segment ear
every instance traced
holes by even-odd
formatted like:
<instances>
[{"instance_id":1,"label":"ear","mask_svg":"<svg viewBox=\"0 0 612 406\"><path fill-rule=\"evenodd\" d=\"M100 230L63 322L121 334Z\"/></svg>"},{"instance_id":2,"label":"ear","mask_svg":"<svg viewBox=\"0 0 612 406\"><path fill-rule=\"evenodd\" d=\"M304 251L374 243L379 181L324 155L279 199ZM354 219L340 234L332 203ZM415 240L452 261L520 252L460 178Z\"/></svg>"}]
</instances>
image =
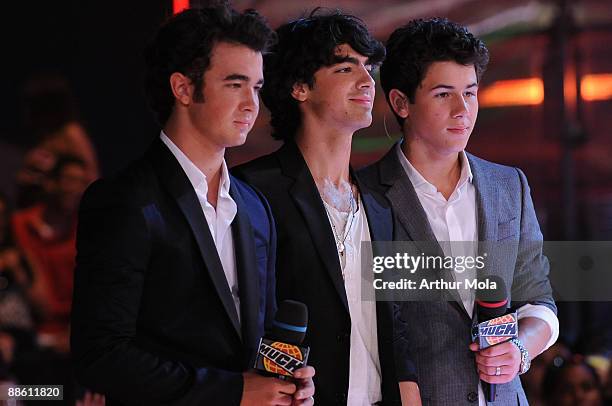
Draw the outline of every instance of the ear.
<instances>
[{"instance_id":1,"label":"ear","mask_svg":"<svg viewBox=\"0 0 612 406\"><path fill-rule=\"evenodd\" d=\"M308 97L310 88L307 84L303 83L295 83L293 86L291 94L294 99L301 102L306 101Z\"/></svg>"},{"instance_id":2,"label":"ear","mask_svg":"<svg viewBox=\"0 0 612 406\"><path fill-rule=\"evenodd\" d=\"M408 98L404 93L397 89L392 89L389 94L389 99L390 105L393 111L399 116L404 119L409 116L409 102Z\"/></svg>"},{"instance_id":3,"label":"ear","mask_svg":"<svg viewBox=\"0 0 612 406\"><path fill-rule=\"evenodd\" d=\"M178 103L187 107L192 101L193 85L190 79L181 73L175 71L170 77L170 86L173 94Z\"/></svg>"}]
</instances>

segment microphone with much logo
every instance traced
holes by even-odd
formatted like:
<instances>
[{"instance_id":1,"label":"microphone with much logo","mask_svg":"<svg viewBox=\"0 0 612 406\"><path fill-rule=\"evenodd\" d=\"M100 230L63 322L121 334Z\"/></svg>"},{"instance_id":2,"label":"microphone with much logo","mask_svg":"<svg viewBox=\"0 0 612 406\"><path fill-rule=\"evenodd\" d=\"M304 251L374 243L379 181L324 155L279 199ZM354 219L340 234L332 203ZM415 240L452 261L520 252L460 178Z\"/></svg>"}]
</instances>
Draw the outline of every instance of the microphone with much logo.
<instances>
[{"instance_id":1,"label":"microphone with much logo","mask_svg":"<svg viewBox=\"0 0 612 406\"><path fill-rule=\"evenodd\" d=\"M518 330L517 317L516 313L506 314L507 310L508 298L504 280L497 276L485 276L480 279L489 282L484 285L487 289L478 289L476 292L476 309L478 316L477 336L481 350L500 343L508 341L514 338L518 337ZM491 402L495 401L496 393L496 385L481 381L487 402Z\"/></svg>"},{"instance_id":2,"label":"microphone with much logo","mask_svg":"<svg viewBox=\"0 0 612 406\"><path fill-rule=\"evenodd\" d=\"M291 300L281 302L277 311L273 325L272 331L260 340L254 368L262 374L268 376L275 376L282 379L293 376L295 370L305 366L308 358L309 348L301 346L307 329L308 311L305 304Z\"/></svg>"}]
</instances>

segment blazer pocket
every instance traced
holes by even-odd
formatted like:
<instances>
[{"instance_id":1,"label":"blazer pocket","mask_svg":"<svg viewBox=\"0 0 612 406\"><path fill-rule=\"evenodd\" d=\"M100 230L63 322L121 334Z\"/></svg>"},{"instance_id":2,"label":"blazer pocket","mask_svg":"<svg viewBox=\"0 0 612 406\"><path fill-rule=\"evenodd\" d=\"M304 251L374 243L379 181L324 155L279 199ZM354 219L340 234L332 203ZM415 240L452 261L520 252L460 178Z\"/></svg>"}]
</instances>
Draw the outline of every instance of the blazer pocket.
<instances>
[{"instance_id":1,"label":"blazer pocket","mask_svg":"<svg viewBox=\"0 0 612 406\"><path fill-rule=\"evenodd\" d=\"M499 241L513 238L518 240L519 230L518 218L516 217L504 222L498 223L497 239Z\"/></svg>"}]
</instances>

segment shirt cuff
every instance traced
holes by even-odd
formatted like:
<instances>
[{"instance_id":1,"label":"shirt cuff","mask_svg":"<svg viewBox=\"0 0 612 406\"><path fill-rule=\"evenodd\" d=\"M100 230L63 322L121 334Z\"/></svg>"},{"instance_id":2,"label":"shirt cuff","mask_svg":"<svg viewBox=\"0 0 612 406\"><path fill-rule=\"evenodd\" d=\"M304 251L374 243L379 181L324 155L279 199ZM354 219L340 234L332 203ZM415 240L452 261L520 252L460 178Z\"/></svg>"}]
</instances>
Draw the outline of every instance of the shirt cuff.
<instances>
[{"instance_id":1,"label":"shirt cuff","mask_svg":"<svg viewBox=\"0 0 612 406\"><path fill-rule=\"evenodd\" d=\"M517 316L518 320L528 317L534 317L542 320L547 323L551 331L551 336L549 340L542 351L543 352L545 351L557 341L559 334L559 322L557 317L551 309L543 305L539 305L525 304L517 309Z\"/></svg>"}]
</instances>

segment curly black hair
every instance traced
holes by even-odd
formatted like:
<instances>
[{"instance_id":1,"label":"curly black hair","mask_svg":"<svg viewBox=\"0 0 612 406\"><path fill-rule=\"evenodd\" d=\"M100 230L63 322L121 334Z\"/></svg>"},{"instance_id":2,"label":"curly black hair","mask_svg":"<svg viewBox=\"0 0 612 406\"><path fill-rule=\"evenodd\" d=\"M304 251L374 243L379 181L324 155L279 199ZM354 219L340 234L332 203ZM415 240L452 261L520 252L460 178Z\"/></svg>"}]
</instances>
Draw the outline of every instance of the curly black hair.
<instances>
[{"instance_id":1,"label":"curly black hair","mask_svg":"<svg viewBox=\"0 0 612 406\"><path fill-rule=\"evenodd\" d=\"M271 113L272 137L278 140L292 139L301 124L301 116L297 101L291 95L294 84L303 83L312 88L315 84L314 75L320 68L338 63L335 53L338 46L348 44L358 53L368 58L368 64L379 65L385 57L385 50L381 42L372 37L363 21L356 17L342 13L337 10L331 11L317 8L306 18L301 18L281 26L277 31L278 42L264 58L264 72L265 84L262 90L262 100Z\"/></svg>"},{"instance_id":2,"label":"curly black hair","mask_svg":"<svg viewBox=\"0 0 612 406\"><path fill-rule=\"evenodd\" d=\"M210 64L211 54L214 45L219 42L226 42L244 45L257 52L265 53L274 42L275 34L263 18L253 9L240 13L233 9L224 1L204 8L186 10L171 17L160 29L145 51L145 59L147 70L145 81L145 91L150 106L157 116L159 123L163 126L171 114L174 107L175 99L170 87L169 78L174 72L179 72L187 76L195 86L194 101L203 101L203 77Z\"/></svg>"},{"instance_id":3,"label":"curly black hair","mask_svg":"<svg viewBox=\"0 0 612 406\"><path fill-rule=\"evenodd\" d=\"M388 39L386 46L387 56L380 69L381 84L388 102L390 90L398 89L407 95L410 103L414 103L415 92L425 76L430 65L435 62L446 61L454 61L465 66L474 65L479 82L489 62L489 53L484 43L473 35L464 27L445 18L435 18L431 19L420 19L414 20L395 30ZM402 127L404 119L396 114L397 121Z\"/></svg>"}]
</instances>

